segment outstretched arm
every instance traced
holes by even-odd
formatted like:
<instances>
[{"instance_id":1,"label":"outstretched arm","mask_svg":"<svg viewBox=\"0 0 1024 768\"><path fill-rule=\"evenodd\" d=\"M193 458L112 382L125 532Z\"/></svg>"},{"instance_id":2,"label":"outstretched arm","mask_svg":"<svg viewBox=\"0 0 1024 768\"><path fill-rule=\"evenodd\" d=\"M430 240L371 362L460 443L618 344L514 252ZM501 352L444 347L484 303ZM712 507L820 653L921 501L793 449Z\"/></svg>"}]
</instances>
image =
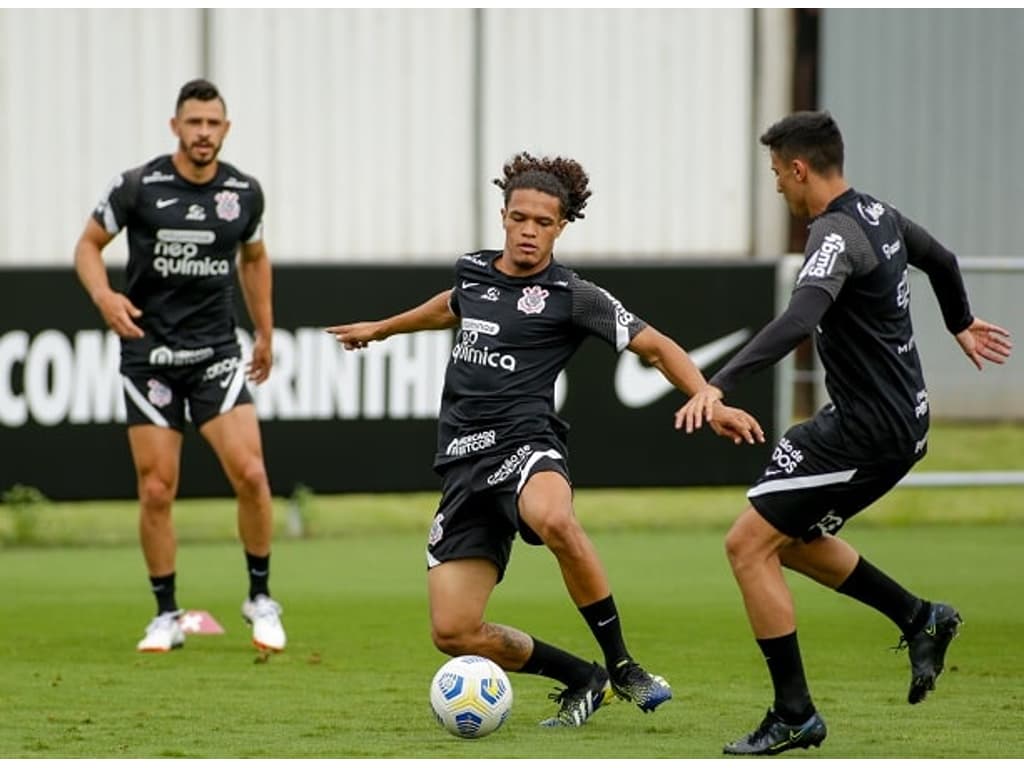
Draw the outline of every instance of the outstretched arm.
<instances>
[{"instance_id":1,"label":"outstretched arm","mask_svg":"<svg viewBox=\"0 0 1024 768\"><path fill-rule=\"evenodd\" d=\"M648 325L635 336L628 345L629 349L658 370L678 389L689 396L697 392L706 384L703 375L689 356L675 341ZM717 434L731 439L736 443L744 441L749 443L764 442L763 430L755 418L744 411L719 404L713 407L713 415L708 419Z\"/></svg>"},{"instance_id":2,"label":"outstretched arm","mask_svg":"<svg viewBox=\"0 0 1024 768\"><path fill-rule=\"evenodd\" d=\"M973 321L961 273L955 256L922 227L900 215L899 220L901 230L907 249L908 262L927 274L933 291L938 301L945 324L950 333L956 335L968 327Z\"/></svg>"},{"instance_id":3,"label":"outstretched arm","mask_svg":"<svg viewBox=\"0 0 1024 768\"><path fill-rule=\"evenodd\" d=\"M741 377L773 364L790 352L811 333L833 302L832 296L826 291L814 286L806 286L795 291L787 308L781 315L767 325L676 413L676 428L685 427L687 433L700 428L704 420L712 421L713 409Z\"/></svg>"},{"instance_id":4,"label":"outstretched arm","mask_svg":"<svg viewBox=\"0 0 1024 768\"><path fill-rule=\"evenodd\" d=\"M908 249L908 262L926 273L940 306L945 325L954 336L966 355L978 369L982 370L982 359L998 364L1004 363L1011 353L1012 345L1009 332L1005 329L975 317L971 313L961 273L955 256L940 243L924 228L901 215L900 222L902 233Z\"/></svg>"},{"instance_id":5,"label":"outstretched arm","mask_svg":"<svg viewBox=\"0 0 1024 768\"><path fill-rule=\"evenodd\" d=\"M396 334L450 328L458 324L458 318L452 311L449 304L451 289L439 293L419 306L399 314L380 320L337 325L325 328L326 332L331 334L349 350L366 347L371 341L380 341Z\"/></svg>"}]
</instances>

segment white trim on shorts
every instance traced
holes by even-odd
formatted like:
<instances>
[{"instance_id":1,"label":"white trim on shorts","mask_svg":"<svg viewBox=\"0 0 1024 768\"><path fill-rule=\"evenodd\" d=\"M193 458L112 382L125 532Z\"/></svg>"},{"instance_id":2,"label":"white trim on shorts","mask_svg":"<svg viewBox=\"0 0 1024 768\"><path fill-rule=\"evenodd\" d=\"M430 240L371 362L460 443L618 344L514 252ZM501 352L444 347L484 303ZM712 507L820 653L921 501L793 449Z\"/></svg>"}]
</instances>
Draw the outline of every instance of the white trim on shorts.
<instances>
[{"instance_id":1,"label":"white trim on shorts","mask_svg":"<svg viewBox=\"0 0 1024 768\"><path fill-rule=\"evenodd\" d=\"M170 427L169 423L166 419L146 398L135 386L133 382L126 376L122 375L122 380L125 392L139 409L153 424L163 427Z\"/></svg>"},{"instance_id":2,"label":"white trim on shorts","mask_svg":"<svg viewBox=\"0 0 1024 768\"><path fill-rule=\"evenodd\" d=\"M516 495L518 496L529 477L529 471L537 461L544 457L550 458L554 460L564 460L563 456L557 451L553 449L543 451L536 451L532 453L525 464L520 470L520 479L516 488Z\"/></svg>"},{"instance_id":3,"label":"white trim on shorts","mask_svg":"<svg viewBox=\"0 0 1024 768\"><path fill-rule=\"evenodd\" d=\"M753 498L771 493L805 489L849 482L856 475L857 469L842 471L767 481L749 489L747 493L747 498Z\"/></svg>"},{"instance_id":4,"label":"white trim on shorts","mask_svg":"<svg viewBox=\"0 0 1024 768\"><path fill-rule=\"evenodd\" d=\"M239 365L235 368L235 372L227 389L227 392L219 410L219 414L224 414L234 407L237 402L241 389L244 383L245 375L244 364L239 357Z\"/></svg>"}]
</instances>

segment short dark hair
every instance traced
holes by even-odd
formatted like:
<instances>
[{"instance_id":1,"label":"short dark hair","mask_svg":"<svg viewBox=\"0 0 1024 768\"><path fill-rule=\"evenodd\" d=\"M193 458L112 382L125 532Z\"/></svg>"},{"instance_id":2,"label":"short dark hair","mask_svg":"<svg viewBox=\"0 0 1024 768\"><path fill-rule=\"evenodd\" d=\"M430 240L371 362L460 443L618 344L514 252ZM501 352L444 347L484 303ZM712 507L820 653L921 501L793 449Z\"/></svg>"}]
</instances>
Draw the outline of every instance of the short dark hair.
<instances>
[{"instance_id":1,"label":"short dark hair","mask_svg":"<svg viewBox=\"0 0 1024 768\"><path fill-rule=\"evenodd\" d=\"M527 152L521 152L509 160L503 167L503 178L493 180L494 184L504 191L504 202L507 207L512 192L517 189L533 189L557 197L560 202L561 215L568 221L584 218L583 211L591 194L588 188L589 178L582 166L575 160L559 157L535 157Z\"/></svg>"},{"instance_id":2,"label":"short dark hair","mask_svg":"<svg viewBox=\"0 0 1024 768\"><path fill-rule=\"evenodd\" d=\"M800 111L783 118L771 126L760 138L760 143L784 159L789 160L799 156L817 173L824 174L834 170L842 175L844 160L844 145L840 130L835 120L828 111Z\"/></svg>"},{"instance_id":3,"label":"short dark hair","mask_svg":"<svg viewBox=\"0 0 1024 768\"><path fill-rule=\"evenodd\" d=\"M203 101L220 100L226 112L226 104L217 87L210 81L202 78L198 78L185 83L181 88L177 98L175 110L176 114L180 110L185 101L192 99Z\"/></svg>"}]
</instances>

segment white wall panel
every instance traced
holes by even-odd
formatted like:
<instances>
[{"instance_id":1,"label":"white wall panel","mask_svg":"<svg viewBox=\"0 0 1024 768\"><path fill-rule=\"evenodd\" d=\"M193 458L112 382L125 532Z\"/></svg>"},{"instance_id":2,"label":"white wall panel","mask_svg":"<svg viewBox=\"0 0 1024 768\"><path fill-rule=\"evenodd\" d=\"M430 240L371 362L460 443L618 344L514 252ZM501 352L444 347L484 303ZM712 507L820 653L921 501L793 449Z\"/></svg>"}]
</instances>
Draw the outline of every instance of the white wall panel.
<instances>
[{"instance_id":1,"label":"white wall panel","mask_svg":"<svg viewBox=\"0 0 1024 768\"><path fill-rule=\"evenodd\" d=\"M569 226L559 241L558 253L618 258L686 253L705 255L749 253L751 242L750 164L755 141L752 130L752 11L744 10L490 10L485 13L484 48L487 86L483 114L484 162L490 178L498 175L505 159L519 151L573 156L589 171L593 193L584 219ZM500 192L492 186L494 203L485 210L487 233L493 243L500 244Z\"/></svg>"},{"instance_id":2,"label":"white wall panel","mask_svg":"<svg viewBox=\"0 0 1024 768\"><path fill-rule=\"evenodd\" d=\"M450 256L470 248L473 222L472 149L472 10L322 10L302 11L224 10L214 12L213 71L228 101L234 128L223 156L261 179L267 196L267 243L275 260L417 260Z\"/></svg>"},{"instance_id":3,"label":"white wall panel","mask_svg":"<svg viewBox=\"0 0 1024 768\"><path fill-rule=\"evenodd\" d=\"M0 186L0 265L71 264L74 244L87 216L114 175L175 146L168 125L179 85L196 75L199 57L198 12L174 10L4 10L0 12ZM123 236L107 250L112 263L125 260Z\"/></svg>"},{"instance_id":4,"label":"white wall panel","mask_svg":"<svg viewBox=\"0 0 1024 768\"><path fill-rule=\"evenodd\" d=\"M78 10L0 11L0 264L70 264L71 250L87 214L115 173L175 148L168 124L177 90L188 79L205 73L223 89L233 126L222 156L262 180L267 194L267 241L275 261L449 259L453 252L501 244L500 191L490 184L507 158L520 149L575 155L591 173L594 192L585 220L568 229L558 252L613 257L750 252L750 163L754 145L751 112L753 12L747 10L523 11L465 9L169 10ZM107 250L110 262L124 261L123 237ZM209 51L203 51L203 21L209 22ZM475 103L479 78L483 103Z\"/></svg>"}]
</instances>

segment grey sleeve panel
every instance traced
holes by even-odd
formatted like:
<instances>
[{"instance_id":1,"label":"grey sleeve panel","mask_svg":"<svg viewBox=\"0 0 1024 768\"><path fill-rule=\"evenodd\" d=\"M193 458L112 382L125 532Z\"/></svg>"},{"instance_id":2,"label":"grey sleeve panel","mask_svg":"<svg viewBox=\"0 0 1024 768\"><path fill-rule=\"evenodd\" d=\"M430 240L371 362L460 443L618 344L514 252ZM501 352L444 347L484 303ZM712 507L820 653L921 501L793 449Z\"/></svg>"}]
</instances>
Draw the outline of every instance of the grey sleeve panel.
<instances>
[{"instance_id":1,"label":"grey sleeve panel","mask_svg":"<svg viewBox=\"0 0 1024 768\"><path fill-rule=\"evenodd\" d=\"M587 333L598 336L614 346L617 351L623 351L632 340L648 324L628 310L607 290L574 274L570 282L572 293L572 324Z\"/></svg>"},{"instance_id":2,"label":"grey sleeve panel","mask_svg":"<svg viewBox=\"0 0 1024 768\"><path fill-rule=\"evenodd\" d=\"M118 175L112 180L103 196L92 213L92 217L109 235L115 235L127 224L131 214L136 205L142 177L144 166L139 166Z\"/></svg>"},{"instance_id":3,"label":"grey sleeve panel","mask_svg":"<svg viewBox=\"0 0 1024 768\"><path fill-rule=\"evenodd\" d=\"M848 278L868 273L878 265L879 259L870 242L857 223L843 213L833 212L816 219L811 226L805 253L805 262L798 276L795 288L812 285L823 289L835 299Z\"/></svg>"},{"instance_id":4,"label":"grey sleeve panel","mask_svg":"<svg viewBox=\"0 0 1024 768\"><path fill-rule=\"evenodd\" d=\"M253 209L251 218L246 228L241 237L242 243L252 243L261 241L263 238L263 218L265 206L265 200L263 190L258 180L250 176L245 177L250 183L254 191Z\"/></svg>"}]
</instances>

